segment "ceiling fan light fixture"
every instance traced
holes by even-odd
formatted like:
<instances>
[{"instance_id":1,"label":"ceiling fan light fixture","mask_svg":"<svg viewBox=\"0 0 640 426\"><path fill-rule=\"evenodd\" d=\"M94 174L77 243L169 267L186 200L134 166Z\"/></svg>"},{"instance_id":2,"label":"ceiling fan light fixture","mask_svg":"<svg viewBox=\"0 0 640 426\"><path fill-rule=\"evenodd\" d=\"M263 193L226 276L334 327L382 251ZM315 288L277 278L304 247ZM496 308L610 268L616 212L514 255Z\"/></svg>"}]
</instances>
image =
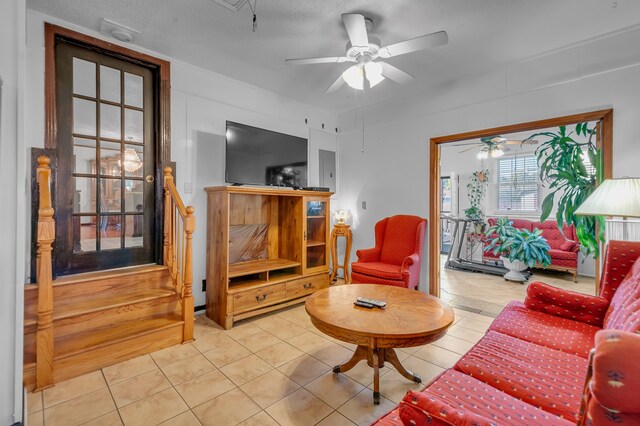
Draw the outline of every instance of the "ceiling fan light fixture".
<instances>
[{"instance_id":1,"label":"ceiling fan light fixture","mask_svg":"<svg viewBox=\"0 0 640 426\"><path fill-rule=\"evenodd\" d=\"M504 155L504 151L500 148L496 148L492 151L491 156L492 158L496 158L500 157Z\"/></svg>"},{"instance_id":2,"label":"ceiling fan light fixture","mask_svg":"<svg viewBox=\"0 0 640 426\"><path fill-rule=\"evenodd\" d=\"M477 153L477 158L481 160L486 159L489 157L489 152L486 150L484 149Z\"/></svg>"},{"instance_id":3,"label":"ceiling fan light fixture","mask_svg":"<svg viewBox=\"0 0 640 426\"><path fill-rule=\"evenodd\" d=\"M349 86L357 90L363 90L364 76L363 67L359 65L353 65L343 72L342 77ZM371 87L375 86L385 79L382 73L382 65L374 62L368 62L364 67L364 71L366 71L366 77L369 82Z\"/></svg>"}]
</instances>

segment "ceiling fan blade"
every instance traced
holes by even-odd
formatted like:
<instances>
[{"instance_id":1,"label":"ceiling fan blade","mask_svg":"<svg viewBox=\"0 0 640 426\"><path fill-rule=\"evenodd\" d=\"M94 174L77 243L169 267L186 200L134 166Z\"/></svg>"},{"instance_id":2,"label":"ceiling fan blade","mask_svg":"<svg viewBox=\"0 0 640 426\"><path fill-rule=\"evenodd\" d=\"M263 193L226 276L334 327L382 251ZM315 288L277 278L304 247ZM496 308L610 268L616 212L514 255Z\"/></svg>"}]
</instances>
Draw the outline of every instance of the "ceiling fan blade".
<instances>
[{"instance_id":1,"label":"ceiling fan blade","mask_svg":"<svg viewBox=\"0 0 640 426\"><path fill-rule=\"evenodd\" d=\"M313 58L291 59L286 59L285 63L289 65L304 65L310 64L333 63L341 63L351 61L345 57L321 57L319 58Z\"/></svg>"},{"instance_id":2,"label":"ceiling fan blade","mask_svg":"<svg viewBox=\"0 0 640 426\"><path fill-rule=\"evenodd\" d=\"M365 19L363 15L359 14L342 14L343 23L346 29L352 46L368 46L369 43L367 33Z\"/></svg>"},{"instance_id":3,"label":"ceiling fan blade","mask_svg":"<svg viewBox=\"0 0 640 426\"><path fill-rule=\"evenodd\" d=\"M467 146L472 145L481 146L482 144L478 142L466 142L468 143L453 144L452 146L460 147L463 146Z\"/></svg>"},{"instance_id":4,"label":"ceiling fan blade","mask_svg":"<svg viewBox=\"0 0 640 426\"><path fill-rule=\"evenodd\" d=\"M345 84L345 82L341 74L334 82L326 91L325 93L329 93L333 92L337 90Z\"/></svg>"},{"instance_id":5,"label":"ceiling fan blade","mask_svg":"<svg viewBox=\"0 0 640 426\"><path fill-rule=\"evenodd\" d=\"M406 84L410 82L415 79L413 76L387 63L381 62L382 68L382 75L387 78L400 84Z\"/></svg>"},{"instance_id":6,"label":"ceiling fan blade","mask_svg":"<svg viewBox=\"0 0 640 426\"><path fill-rule=\"evenodd\" d=\"M386 46L381 47L378 53L380 57L388 58L439 46L443 45L448 43L448 36L445 30L434 33Z\"/></svg>"},{"instance_id":7,"label":"ceiling fan blade","mask_svg":"<svg viewBox=\"0 0 640 426\"><path fill-rule=\"evenodd\" d=\"M503 143L511 145L516 145L521 144L519 145L526 144L536 144L539 142L536 140L529 139L525 140L508 140Z\"/></svg>"},{"instance_id":8,"label":"ceiling fan blade","mask_svg":"<svg viewBox=\"0 0 640 426\"><path fill-rule=\"evenodd\" d=\"M461 151L458 152L461 153L467 152L471 150L476 149L475 145L474 147L473 145L472 147L465 149Z\"/></svg>"}]
</instances>

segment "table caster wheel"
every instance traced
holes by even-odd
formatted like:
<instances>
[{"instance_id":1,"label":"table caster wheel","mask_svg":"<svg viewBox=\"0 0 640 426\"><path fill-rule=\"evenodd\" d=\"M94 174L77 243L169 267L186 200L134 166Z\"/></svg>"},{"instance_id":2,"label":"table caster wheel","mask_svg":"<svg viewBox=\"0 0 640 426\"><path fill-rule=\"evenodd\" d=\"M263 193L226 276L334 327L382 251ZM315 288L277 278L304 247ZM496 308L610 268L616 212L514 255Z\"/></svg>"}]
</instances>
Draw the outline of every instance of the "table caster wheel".
<instances>
[{"instance_id":1,"label":"table caster wheel","mask_svg":"<svg viewBox=\"0 0 640 426\"><path fill-rule=\"evenodd\" d=\"M334 366L333 369L333 373L338 374L340 373L340 366Z\"/></svg>"},{"instance_id":2,"label":"table caster wheel","mask_svg":"<svg viewBox=\"0 0 640 426\"><path fill-rule=\"evenodd\" d=\"M380 393L378 392L374 392L373 395L373 400L375 405L380 405Z\"/></svg>"},{"instance_id":3,"label":"table caster wheel","mask_svg":"<svg viewBox=\"0 0 640 426\"><path fill-rule=\"evenodd\" d=\"M420 377L415 375L414 374L413 379L414 382L419 384L423 382L422 381Z\"/></svg>"}]
</instances>

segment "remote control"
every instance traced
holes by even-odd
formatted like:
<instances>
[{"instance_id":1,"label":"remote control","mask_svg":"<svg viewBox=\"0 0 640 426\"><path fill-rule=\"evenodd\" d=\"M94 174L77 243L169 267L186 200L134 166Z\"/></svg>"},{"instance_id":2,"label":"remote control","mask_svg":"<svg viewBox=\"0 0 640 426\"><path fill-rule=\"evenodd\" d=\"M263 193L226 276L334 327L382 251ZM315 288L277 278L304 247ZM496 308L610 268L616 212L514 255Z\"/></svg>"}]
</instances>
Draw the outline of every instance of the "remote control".
<instances>
[{"instance_id":1,"label":"remote control","mask_svg":"<svg viewBox=\"0 0 640 426\"><path fill-rule=\"evenodd\" d=\"M359 301L354 302L354 305L365 308L370 309L374 308L374 304L373 306L372 304Z\"/></svg>"},{"instance_id":2,"label":"remote control","mask_svg":"<svg viewBox=\"0 0 640 426\"><path fill-rule=\"evenodd\" d=\"M361 302L367 303L379 308L385 308L386 306L386 302L381 300L370 299L362 297L358 297L356 301Z\"/></svg>"}]
</instances>

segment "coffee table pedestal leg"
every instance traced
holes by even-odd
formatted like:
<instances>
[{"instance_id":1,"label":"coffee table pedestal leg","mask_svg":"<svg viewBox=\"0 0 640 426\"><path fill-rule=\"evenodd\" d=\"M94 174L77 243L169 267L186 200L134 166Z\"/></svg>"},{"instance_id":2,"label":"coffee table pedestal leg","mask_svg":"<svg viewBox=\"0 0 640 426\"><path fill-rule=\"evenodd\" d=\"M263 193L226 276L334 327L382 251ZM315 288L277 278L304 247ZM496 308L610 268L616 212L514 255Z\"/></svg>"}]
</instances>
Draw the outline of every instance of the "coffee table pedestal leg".
<instances>
[{"instance_id":1,"label":"coffee table pedestal leg","mask_svg":"<svg viewBox=\"0 0 640 426\"><path fill-rule=\"evenodd\" d=\"M384 366L385 361L391 363L399 373L409 380L418 383L422 382L420 377L405 369L400 362L394 349L390 348L377 348L373 349L365 346L358 346L353 355L349 360L342 364L338 365L333 368L334 374L343 373L350 370L362 360L367 360L368 365L373 368L374 376L374 389L373 396L374 404L380 405L379 379L379 369Z\"/></svg>"}]
</instances>

